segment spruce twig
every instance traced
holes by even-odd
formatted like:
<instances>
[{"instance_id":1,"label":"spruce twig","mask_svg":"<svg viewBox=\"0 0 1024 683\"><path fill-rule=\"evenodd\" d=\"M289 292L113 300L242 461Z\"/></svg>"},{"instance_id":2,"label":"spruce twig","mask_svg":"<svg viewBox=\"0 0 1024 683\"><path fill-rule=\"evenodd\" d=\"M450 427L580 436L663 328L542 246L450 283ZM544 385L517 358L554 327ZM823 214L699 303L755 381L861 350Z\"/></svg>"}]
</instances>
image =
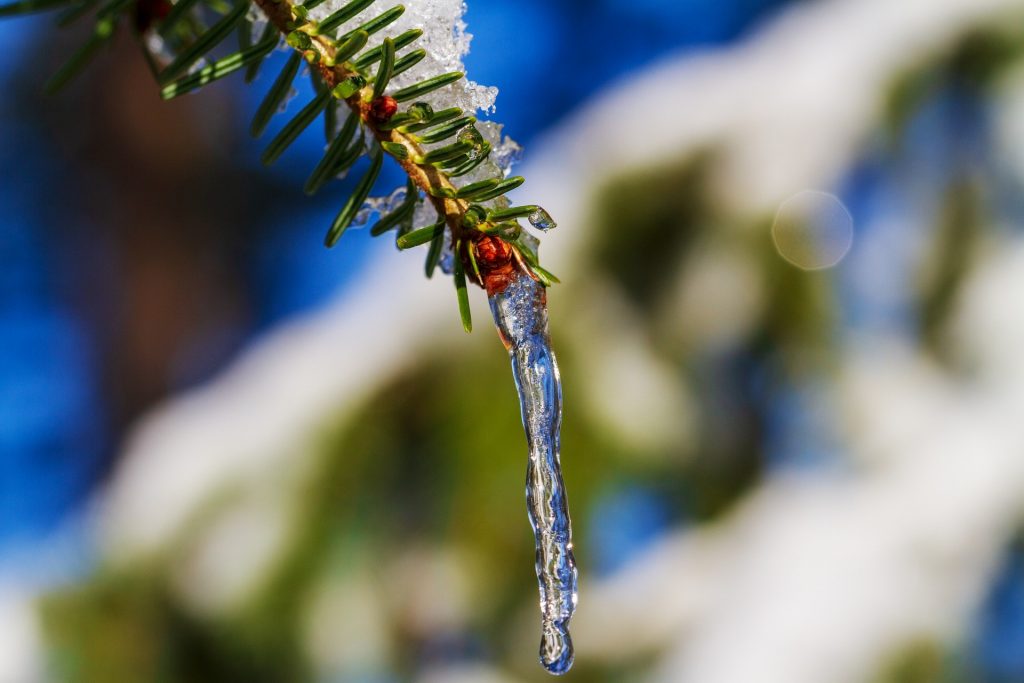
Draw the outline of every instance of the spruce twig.
<instances>
[{"instance_id":1,"label":"spruce twig","mask_svg":"<svg viewBox=\"0 0 1024 683\"><path fill-rule=\"evenodd\" d=\"M45 0L18 0L0 7L0 17L62 7L64 17L77 12L79 7L103 2L95 11L96 26L91 38L50 82L52 89L67 83L109 40L122 16L135 5L137 32L155 31L171 46L170 55L162 59L146 52L165 99L187 94L236 71L245 70L250 82L265 57L283 40L294 51L256 113L250 131L257 137L284 103L302 60L310 63L317 94L280 130L262 156L265 163L273 163L317 117L323 114L329 146L304 188L311 194L369 152L372 164L328 231L327 245L333 245L354 219L373 187L385 153L395 160L407 175L407 201L380 221L374 236L398 226L399 242L406 245L425 232L410 233L414 209L421 193L437 212L438 222L431 228L426 271L431 275L447 238L455 254L460 308L465 310L465 276L487 288L487 273L499 267L505 272L510 265L546 285L557 280L538 265L533 247L522 239L517 219L526 217L535 225L555 225L541 208L531 205L506 210L503 202L488 208L480 203L497 199L524 182L521 177L484 179L457 187L454 180L475 171L488 157L492 149L475 126L476 117L455 107L435 111L417 99L458 82L465 75L458 71L429 76L388 93L393 79L425 58L426 49L397 52L414 44L423 32L413 28L364 51L371 36L395 22L405 11L404 5L394 5L335 38L336 32L371 6L376 0L351 0L320 21L309 18L311 10L326 0L196 0ZM250 11L255 5L269 21L255 44ZM219 45L238 28L239 51L222 56ZM339 107L350 110L345 127L335 134ZM488 241L483 252L499 258L495 261L476 258L480 242Z\"/></svg>"},{"instance_id":2,"label":"spruce twig","mask_svg":"<svg viewBox=\"0 0 1024 683\"><path fill-rule=\"evenodd\" d=\"M442 170L432 166L415 164L413 159L424 156L426 152L412 134L396 129L384 130L371 116L370 108L374 86L368 85L344 100L379 143L390 143L404 148L408 154L403 158L391 151L386 152L397 161L414 184L427 195L439 215L444 216L454 239L461 239L464 233L463 218L470 205L468 201L452 197L436 197L430 191L435 188L448 188L454 193L458 190ZM327 35L310 36L311 49L318 55L320 75L330 87L334 88L349 78L360 75L356 70L351 70L345 62L335 63L336 50L334 42ZM290 26L294 19L293 4L288 0L253 0L285 37L291 32Z\"/></svg>"}]
</instances>

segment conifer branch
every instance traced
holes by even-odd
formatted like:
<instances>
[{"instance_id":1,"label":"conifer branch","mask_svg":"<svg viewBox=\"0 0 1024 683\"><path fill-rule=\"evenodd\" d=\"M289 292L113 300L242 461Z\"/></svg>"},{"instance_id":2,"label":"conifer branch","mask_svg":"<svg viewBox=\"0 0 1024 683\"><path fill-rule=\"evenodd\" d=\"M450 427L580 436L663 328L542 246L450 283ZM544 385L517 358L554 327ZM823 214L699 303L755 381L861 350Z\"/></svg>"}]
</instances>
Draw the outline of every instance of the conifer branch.
<instances>
[{"instance_id":1,"label":"conifer branch","mask_svg":"<svg viewBox=\"0 0 1024 683\"><path fill-rule=\"evenodd\" d=\"M450 240L464 326L470 328L464 288L466 276L492 293L500 291L516 272L526 273L546 286L558 280L539 265L533 242L526 240L517 219L526 217L536 227L547 231L555 222L538 206L509 207L504 195L524 182L522 176L485 178L460 186L453 180L477 171L493 151L476 126L475 116L456 107L435 111L419 99L463 79L462 71L437 74L388 93L394 77L414 67L428 55L420 48L399 55L397 51L414 44L423 32L414 28L365 50L372 35L389 26L405 12L404 5L393 6L336 38L336 31L372 5L375 0L351 0L318 21L309 12L327 0L236 0L231 4L200 0L108 0L95 9L96 27L92 37L50 81L52 90L64 86L107 43L123 16L133 9L135 30L141 38L153 33L171 51L158 58L146 51L165 99L186 94L244 68L249 83L266 57L283 40L295 52L279 74L252 122L251 132L258 137L285 100L302 59L310 64L317 93L283 128L263 154L264 163L273 163L316 118L323 114L329 145L303 189L310 195L368 153L372 163L327 233L326 244L332 247L355 219L376 181L384 154L391 156L408 176L406 201L382 217L370 232L374 237L398 226L400 238L409 233L420 192L436 211L439 221L431 226L426 271L429 277L438 263L445 239ZM66 12L79 0L19 0L0 7L0 18L64 6ZM208 62L227 35L238 29L241 50ZM255 43L249 7L255 6L267 17L267 28ZM346 124L336 133L338 107L341 101L350 112ZM208 28L202 19L213 15L216 19ZM363 139L374 141L367 150ZM361 127L367 136L356 135Z\"/></svg>"},{"instance_id":2,"label":"conifer branch","mask_svg":"<svg viewBox=\"0 0 1024 683\"><path fill-rule=\"evenodd\" d=\"M464 218L470 206L469 201L453 196L438 196L437 189L450 190L453 195L457 194L457 189L443 170L434 166L418 164L414 161L426 155L424 150L414 135L395 128L383 129L372 115L373 85L368 84L343 100L385 150L403 169L411 181L426 194L440 216L444 217L455 241L464 239ZM338 62L336 44L325 35L310 35L310 49L315 51L316 57L306 57L315 65L326 84L333 89L352 77L361 77L358 72L350 68L347 62ZM287 37L292 31L298 16L290 0L253 0L283 36ZM405 150L405 154L395 151L399 148Z\"/></svg>"}]
</instances>

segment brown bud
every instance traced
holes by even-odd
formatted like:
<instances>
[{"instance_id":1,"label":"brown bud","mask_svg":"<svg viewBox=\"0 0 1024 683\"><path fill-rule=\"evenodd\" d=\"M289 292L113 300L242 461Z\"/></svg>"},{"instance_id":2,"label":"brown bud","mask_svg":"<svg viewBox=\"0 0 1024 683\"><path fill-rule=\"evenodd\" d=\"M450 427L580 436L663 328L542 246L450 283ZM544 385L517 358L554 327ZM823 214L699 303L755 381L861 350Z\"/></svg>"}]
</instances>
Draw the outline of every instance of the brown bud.
<instances>
[{"instance_id":1,"label":"brown bud","mask_svg":"<svg viewBox=\"0 0 1024 683\"><path fill-rule=\"evenodd\" d=\"M391 119L397 112L398 108L398 104L396 100L389 96L382 96L375 99L370 105L370 117L377 123L383 123Z\"/></svg>"}]
</instances>

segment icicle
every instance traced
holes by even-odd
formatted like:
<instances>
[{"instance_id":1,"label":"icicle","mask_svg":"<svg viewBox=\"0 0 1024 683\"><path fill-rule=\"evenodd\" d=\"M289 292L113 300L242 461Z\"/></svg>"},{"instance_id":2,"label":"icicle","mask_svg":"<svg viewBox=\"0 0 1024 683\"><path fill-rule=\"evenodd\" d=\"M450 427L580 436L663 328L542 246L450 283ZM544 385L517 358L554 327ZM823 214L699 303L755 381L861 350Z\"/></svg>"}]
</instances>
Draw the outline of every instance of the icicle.
<instances>
[{"instance_id":1,"label":"icicle","mask_svg":"<svg viewBox=\"0 0 1024 683\"><path fill-rule=\"evenodd\" d=\"M560 467L561 386L557 362L550 343L545 289L526 274L516 271L502 290L490 294L490 305L498 331L510 355L529 449L526 489L529 517L536 537L536 570L538 578L543 625L540 653L541 664L555 675L566 673L572 666L574 652L567 626L577 604L577 577L566 494Z\"/></svg>"}]
</instances>

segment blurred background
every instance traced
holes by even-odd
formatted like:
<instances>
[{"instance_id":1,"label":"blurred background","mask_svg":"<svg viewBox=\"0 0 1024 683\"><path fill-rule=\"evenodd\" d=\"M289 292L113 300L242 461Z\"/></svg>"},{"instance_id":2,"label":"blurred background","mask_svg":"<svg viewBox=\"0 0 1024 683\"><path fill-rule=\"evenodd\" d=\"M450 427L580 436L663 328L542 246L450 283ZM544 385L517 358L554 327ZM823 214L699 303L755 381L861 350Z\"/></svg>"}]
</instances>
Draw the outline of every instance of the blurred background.
<instances>
[{"instance_id":1,"label":"blurred background","mask_svg":"<svg viewBox=\"0 0 1024 683\"><path fill-rule=\"evenodd\" d=\"M542 257L563 282L548 294L564 383L563 459L582 579L572 680L726 683L1024 683L1024 30L1024 0L519 0L468 0L469 77L500 89L494 118L524 146L522 200L545 205L560 225L543 240ZM477 330L464 336L447 280L423 280L419 259L355 229L331 252L319 244L348 189L344 182L310 200L300 189L324 145L316 125L271 169L263 168L246 124L270 83L272 64L252 88L230 78L195 96L164 104L136 47L126 36L61 97L43 97L41 84L81 39L41 18L0 22L0 251L0 682L524 682L548 679L535 660L539 629L532 537L524 505L525 444L506 354L488 325L485 296L473 292ZM392 167L376 188L384 195L401 181Z\"/></svg>"}]
</instances>

